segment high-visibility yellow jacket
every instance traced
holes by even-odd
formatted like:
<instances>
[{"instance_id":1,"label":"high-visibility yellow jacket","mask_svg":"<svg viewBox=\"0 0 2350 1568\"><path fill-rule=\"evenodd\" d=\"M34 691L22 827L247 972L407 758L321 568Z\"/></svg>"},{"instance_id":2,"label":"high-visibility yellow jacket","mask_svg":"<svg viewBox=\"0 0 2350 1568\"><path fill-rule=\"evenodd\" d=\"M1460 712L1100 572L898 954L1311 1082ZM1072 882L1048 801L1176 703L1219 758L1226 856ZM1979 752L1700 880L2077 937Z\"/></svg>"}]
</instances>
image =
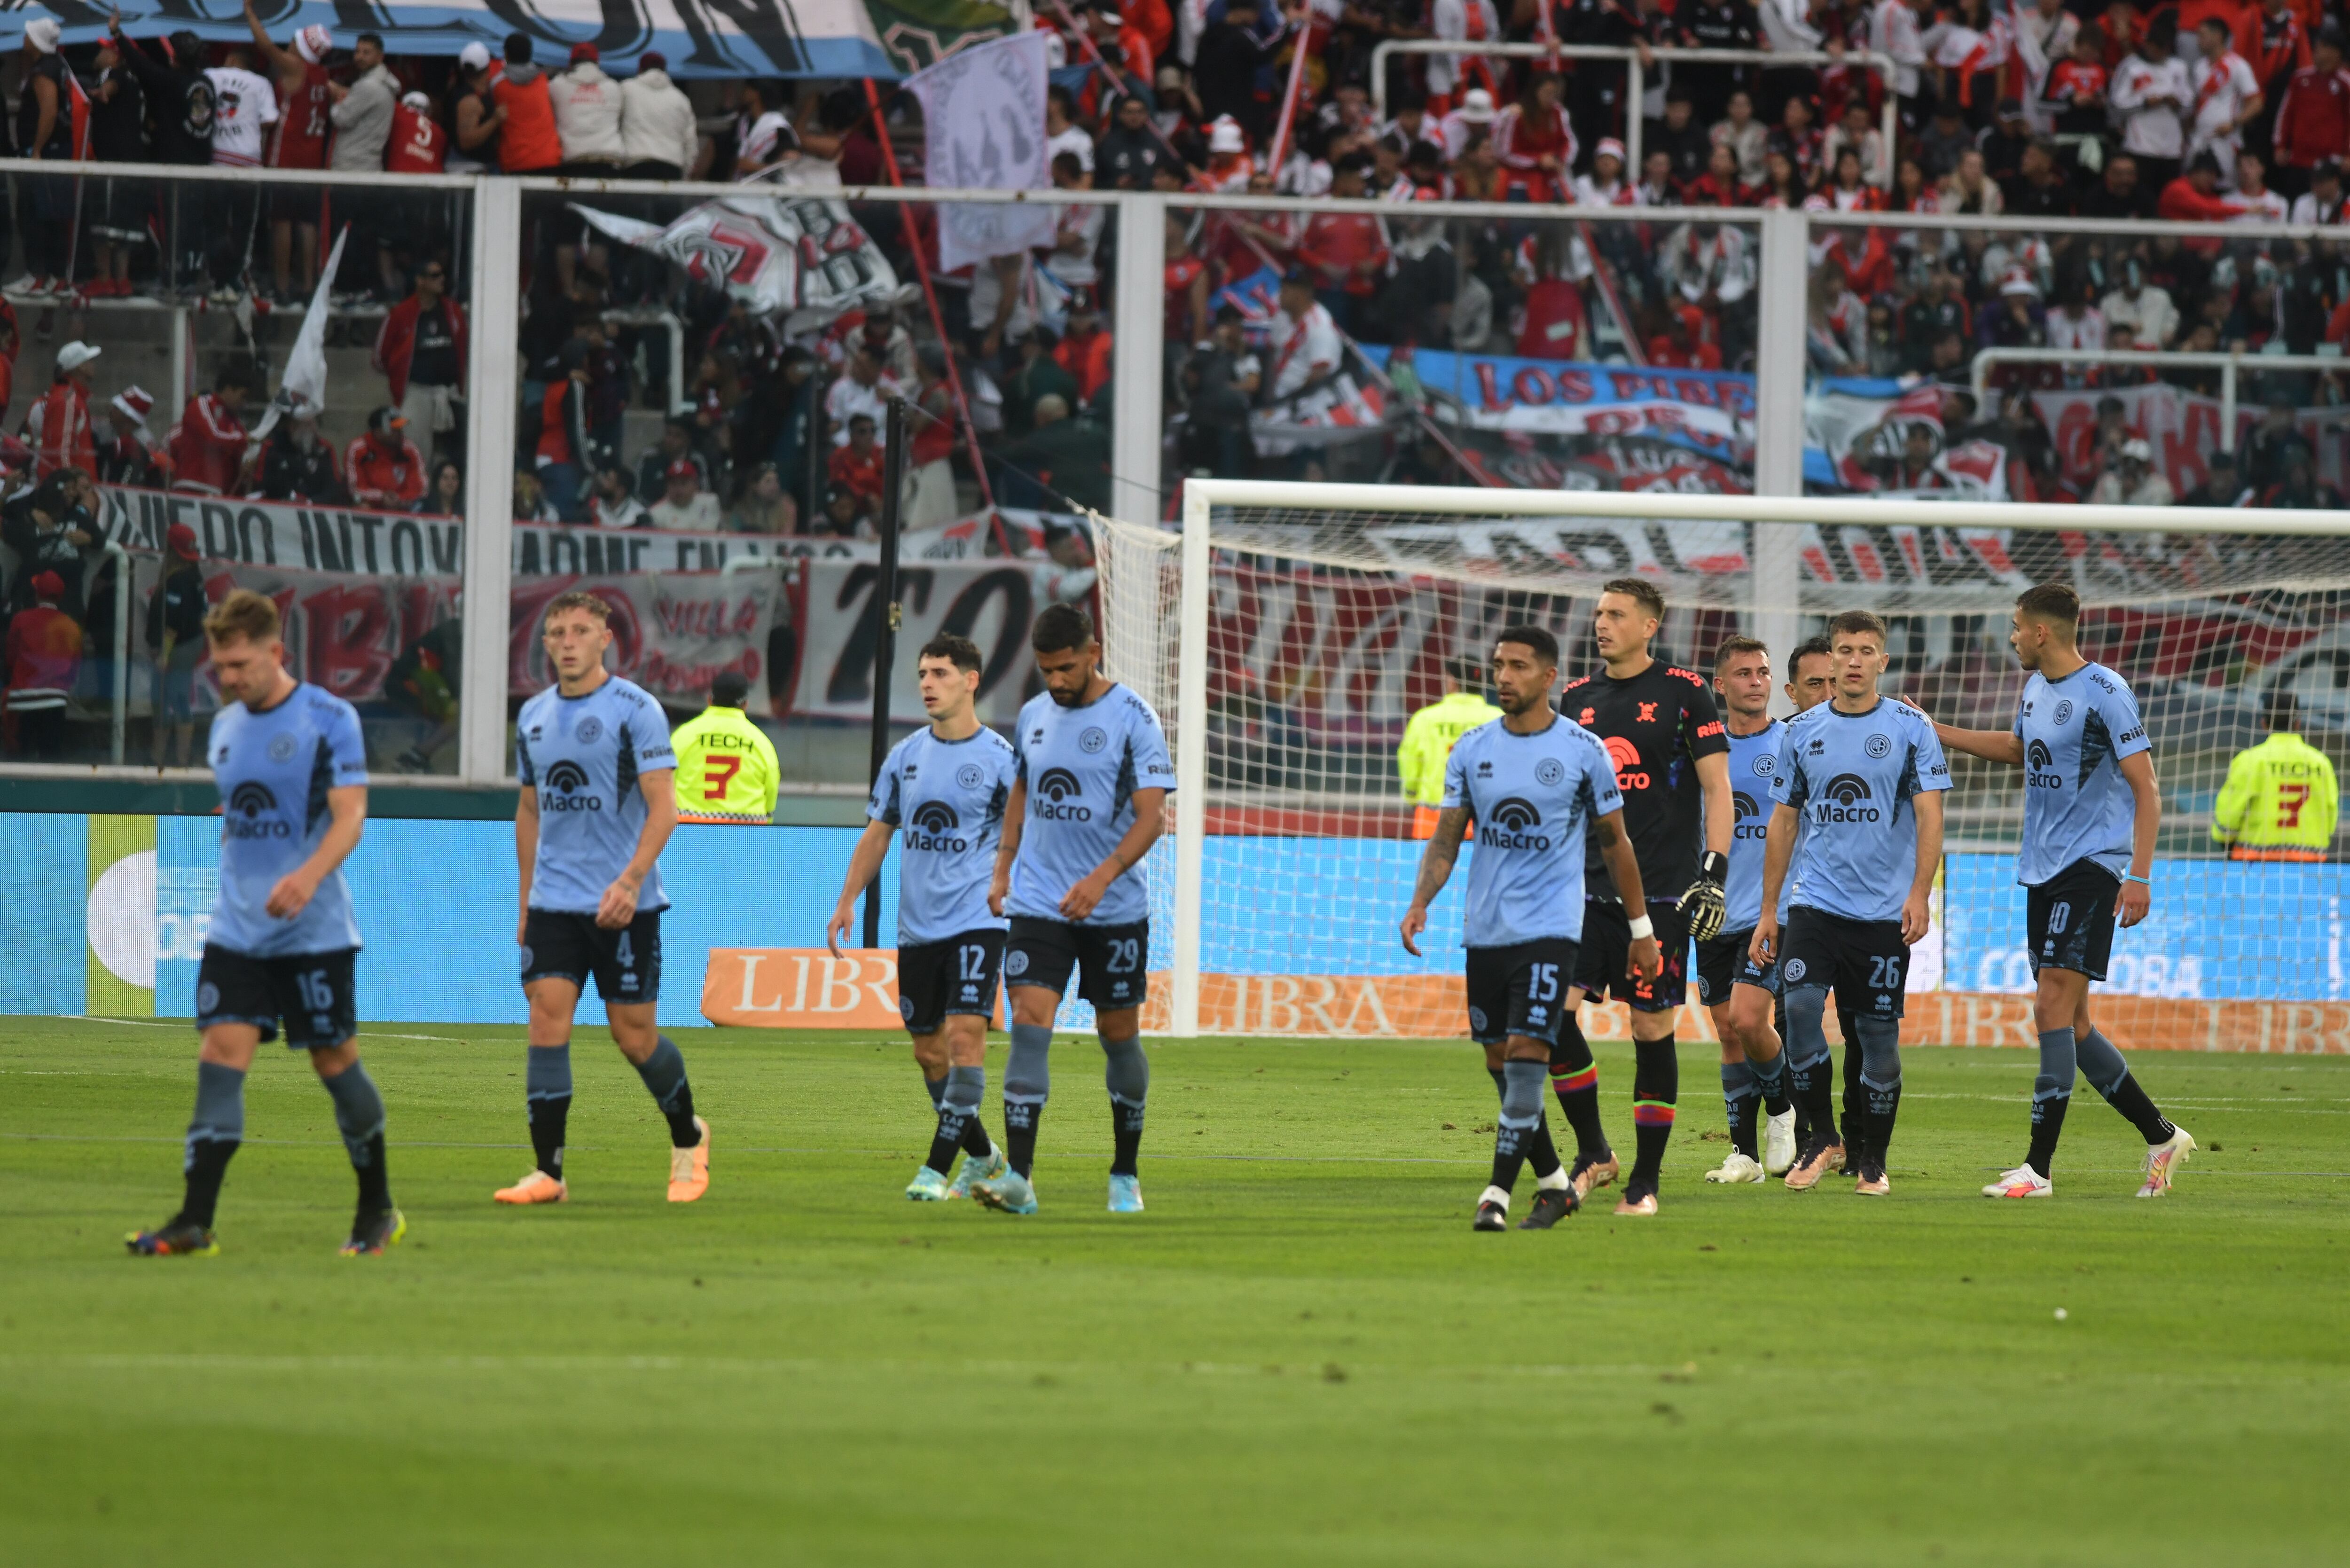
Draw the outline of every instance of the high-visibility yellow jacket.
<instances>
[{"instance_id":1,"label":"high-visibility yellow jacket","mask_svg":"<svg viewBox=\"0 0 2350 1568\"><path fill-rule=\"evenodd\" d=\"M1451 750L1461 735L1482 724L1503 716L1501 710L1482 697L1469 692L1453 692L1414 713L1409 721L1398 753L1398 768L1406 794L1420 806L1439 807L1443 794L1445 766Z\"/></svg>"},{"instance_id":2,"label":"high-visibility yellow jacket","mask_svg":"<svg viewBox=\"0 0 2350 1568\"><path fill-rule=\"evenodd\" d=\"M2335 772L2327 756L2295 734L2277 733L2234 757L2215 805L2210 834L2242 858L2322 859L2334 834L2340 807Z\"/></svg>"},{"instance_id":3,"label":"high-visibility yellow jacket","mask_svg":"<svg viewBox=\"0 0 2350 1568\"><path fill-rule=\"evenodd\" d=\"M672 732L676 758L675 784L680 821L763 826L773 819L778 792L779 770L774 745L741 709L712 705Z\"/></svg>"}]
</instances>

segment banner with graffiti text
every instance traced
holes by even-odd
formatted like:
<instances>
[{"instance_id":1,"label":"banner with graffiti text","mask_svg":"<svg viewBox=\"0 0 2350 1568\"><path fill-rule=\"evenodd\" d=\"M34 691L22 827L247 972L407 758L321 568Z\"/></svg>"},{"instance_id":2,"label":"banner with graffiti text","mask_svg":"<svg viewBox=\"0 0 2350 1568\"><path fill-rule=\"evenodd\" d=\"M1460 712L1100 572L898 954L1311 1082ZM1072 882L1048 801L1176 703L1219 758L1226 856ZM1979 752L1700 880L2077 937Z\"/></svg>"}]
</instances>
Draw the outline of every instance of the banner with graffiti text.
<instances>
[{"instance_id":1,"label":"banner with graffiti text","mask_svg":"<svg viewBox=\"0 0 2350 1568\"><path fill-rule=\"evenodd\" d=\"M1639 436L1674 440L1735 467L1751 469L1754 422L1754 379L1752 375L1475 355L1419 349L1408 360L1419 388L1430 397L1437 419L1477 430L1561 435ZM1389 349L1366 347L1362 352L1394 376L1401 370Z\"/></svg>"}]
</instances>

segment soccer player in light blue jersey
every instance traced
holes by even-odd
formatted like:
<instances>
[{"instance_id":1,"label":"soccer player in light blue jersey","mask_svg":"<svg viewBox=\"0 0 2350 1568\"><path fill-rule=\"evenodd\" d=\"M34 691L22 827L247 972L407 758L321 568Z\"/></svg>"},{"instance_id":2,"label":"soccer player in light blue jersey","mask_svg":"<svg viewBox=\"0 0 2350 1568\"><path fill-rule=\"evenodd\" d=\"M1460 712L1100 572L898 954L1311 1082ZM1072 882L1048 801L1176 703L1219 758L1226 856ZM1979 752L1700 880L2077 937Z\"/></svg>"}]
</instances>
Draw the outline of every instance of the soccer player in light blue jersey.
<instances>
[{"instance_id":1,"label":"soccer player in light blue jersey","mask_svg":"<svg viewBox=\"0 0 2350 1568\"><path fill-rule=\"evenodd\" d=\"M1416 957L1431 901L1450 880L1467 826L1477 825L1465 900L1465 990L1471 1032L1503 1080L1490 1182L1477 1201L1473 1230L1504 1231L1514 1181L1542 1132L1544 1083L1563 1021L1575 1005L1573 991L1586 915L1584 867L1586 843L1596 844L1625 910L1647 909L1637 856L1623 826L1616 763L1601 739L1552 710L1559 652L1553 634L1539 627L1519 624L1499 633L1491 669L1503 716L1464 734L1450 753L1439 823L1422 857L1410 903L1399 927L1403 946ZM1519 1229L1545 1229L1577 1210L1581 1199L1570 1178L1538 1185L1533 1210ZM1628 916L1627 966L1633 977L1657 977L1666 967L1649 916Z\"/></svg>"},{"instance_id":2,"label":"soccer player in light blue jersey","mask_svg":"<svg viewBox=\"0 0 2350 1568\"><path fill-rule=\"evenodd\" d=\"M655 1023L660 973L660 912L668 907L657 857L675 827L674 759L666 716L648 692L605 670L604 658L612 641L607 605L591 594L573 590L555 597L544 614L541 642L557 683L525 702L516 721L516 837L521 909L517 928L522 982L529 1003L526 1101L536 1165L521 1180L493 1194L500 1204L525 1205L568 1200L564 1152L573 1084L568 1046L576 1007L588 977L594 977L615 1043L636 1069L669 1125L671 1140L669 1201L693 1202L708 1189L711 1128L696 1113L682 1056Z\"/></svg>"},{"instance_id":3,"label":"soccer player in light blue jersey","mask_svg":"<svg viewBox=\"0 0 2350 1568\"><path fill-rule=\"evenodd\" d=\"M1013 742L1018 762L990 888L990 909L1010 916L1004 967L1012 1010L1011 1048L1003 1090L1008 1171L971 1187L973 1198L1005 1213L1033 1213L1037 1204L1032 1176L1037 1126L1050 1087L1047 1064L1053 1021L1074 969L1081 971L1078 994L1095 1009L1111 1106L1114 1144L1107 1207L1115 1213L1143 1210L1137 1163L1150 1073L1139 1038L1139 1015L1148 992L1149 901L1142 860L1164 829L1166 798L1175 786L1174 766L1158 716L1139 695L1099 671L1100 647L1083 610L1055 603L1036 615L1030 639L1045 691L1024 705Z\"/></svg>"},{"instance_id":4,"label":"soccer player in light blue jersey","mask_svg":"<svg viewBox=\"0 0 2350 1568\"><path fill-rule=\"evenodd\" d=\"M1950 788L1949 766L1929 722L1916 709L1880 697L1877 687L1887 662L1884 623L1869 612L1852 610L1830 622L1834 695L1785 726L1774 766L1761 902L1750 954L1757 967L1779 961L1794 1059L1825 1060L1824 1012L1831 987L1840 1017L1859 1039L1866 1104L1860 1148L1845 1151L1859 1195L1883 1195L1889 1190L1886 1164L1902 1087L1898 1031L1905 1002L1908 950L1930 929L1929 895L1942 850L1942 792ZM1834 1118L1826 1073L1814 1071L1797 1088L1811 1103L1813 1137L1784 1179L1791 1189L1809 1189L1828 1172ZM1790 907L1783 940L1778 909L1783 887Z\"/></svg>"},{"instance_id":5,"label":"soccer player in light blue jersey","mask_svg":"<svg viewBox=\"0 0 2350 1568\"><path fill-rule=\"evenodd\" d=\"M2053 1194L2053 1162L2077 1071L2085 1075L2112 1106L2138 1129L2147 1147L2140 1198L2161 1197L2197 1145L2191 1136L2167 1120L2088 1014L2088 985L2105 978L2116 924L2134 927L2148 914L2160 804L2147 730L2129 687L2118 672L2083 658L2076 644L2081 605L2074 587L2060 582L2038 586L2019 596L2009 639L2029 676L2009 731L1977 731L1934 725L1946 747L2024 770L2024 817L2016 877L2027 889L2027 950L2037 982L2034 1013L2041 1054L2026 1160L1982 1189L1987 1197L2041 1199Z\"/></svg>"},{"instance_id":6,"label":"soccer player in light blue jersey","mask_svg":"<svg viewBox=\"0 0 2350 1568\"><path fill-rule=\"evenodd\" d=\"M406 1225L390 1198L385 1156L383 1099L359 1058L353 981L359 936L341 867L362 836L368 779L361 729L352 706L286 670L277 607L263 595L238 588L205 615L204 629L224 705L213 721L206 747L223 803L219 883L199 971L195 1022L201 1035L196 1105L185 1144L183 1205L164 1225L126 1238L135 1256L210 1255L219 1251L212 1229L224 1173L244 1137L244 1084L258 1046L283 1033L287 1047L305 1050L335 1106L336 1120L358 1179L359 1199L344 1255L375 1255L402 1239Z\"/></svg>"},{"instance_id":7,"label":"soccer player in light blue jersey","mask_svg":"<svg viewBox=\"0 0 2350 1568\"><path fill-rule=\"evenodd\" d=\"M987 1023L993 1012L1005 940L1005 921L989 907L988 895L1003 818L1017 771L1011 744L980 722L974 711L984 659L968 638L943 633L924 645L918 658L920 692L931 725L899 742L889 753L873 786L868 815L827 931L827 945L837 957L856 919L855 899L881 871L893 835L900 836L898 981L901 1013L937 1118L931 1151L906 1190L908 1199L929 1202L966 1196L972 1182L1002 1177L1006 1163L981 1124ZM959 1148L965 1158L951 1181L948 1174Z\"/></svg>"},{"instance_id":8,"label":"soccer player in light blue jersey","mask_svg":"<svg viewBox=\"0 0 2350 1568\"><path fill-rule=\"evenodd\" d=\"M1725 912L1722 931L1696 944L1698 991L1711 1015L1721 1047L1721 1079L1732 1149L1721 1167L1706 1173L1707 1181L1730 1184L1758 1183L1792 1167L1795 1153L1794 1121L1781 1041L1773 1021L1780 984L1775 970L1755 967L1747 950L1759 917L1763 853L1770 804L1769 781L1783 725L1769 716L1772 669L1766 645L1751 638L1731 635L1716 647L1714 684L1730 740L1728 766L1734 825L1724 888ZM1758 1106L1768 1131L1758 1149Z\"/></svg>"}]
</instances>

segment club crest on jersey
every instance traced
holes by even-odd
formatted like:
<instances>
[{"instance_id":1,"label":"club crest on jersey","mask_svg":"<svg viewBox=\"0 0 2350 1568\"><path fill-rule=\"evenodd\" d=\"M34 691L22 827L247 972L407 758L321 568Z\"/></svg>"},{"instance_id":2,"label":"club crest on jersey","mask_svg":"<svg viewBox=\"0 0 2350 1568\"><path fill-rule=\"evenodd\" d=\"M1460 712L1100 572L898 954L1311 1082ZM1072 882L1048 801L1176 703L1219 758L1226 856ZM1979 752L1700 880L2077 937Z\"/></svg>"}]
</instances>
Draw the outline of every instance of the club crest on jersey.
<instances>
[{"instance_id":1,"label":"club crest on jersey","mask_svg":"<svg viewBox=\"0 0 2350 1568\"><path fill-rule=\"evenodd\" d=\"M1787 983L1791 986L1802 981L1806 973L1805 962L1800 959L1789 959L1784 965L1784 977Z\"/></svg>"},{"instance_id":2,"label":"club crest on jersey","mask_svg":"<svg viewBox=\"0 0 2350 1568\"><path fill-rule=\"evenodd\" d=\"M1557 785L1564 778L1565 770L1563 763L1555 758L1545 758L1537 764L1534 774L1537 782L1546 787Z\"/></svg>"},{"instance_id":3,"label":"club crest on jersey","mask_svg":"<svg viewBox=\"0 0 2350 1568\"><path fill-rule=\"evenodd\" d=\"M226 801L224 815L224 837L239 840L284 839L292 837L292 825L276 815L279 806L273 792L264 784L249 780L234 787Z\"/></svg>"},{"instance_id":4,"label":"club crest on jersey","mask_svg":"<svg viewBox=\"0 0 2350 1568\"><path fill-rule=\"evenodd\" d=\"M910 997L901 997L900 1003L901 1018L910 1023L915 1012L915 1004Z\"/></svg>"},{"instance_id":5,"label":"club crest on jersey","mask_svg":"<svg viewBox=\"0 0 2350 1568\"><path fill-rule=\"evenodd\" d=\"M1768 778L1774 776L1776 768L1775 758L1772 753L1766 752L1754 759L1752 764L1752 770L1758 777Z\"/></svg>"},{"instance_id":6,"label":"club crest on jersey","mask_svg":"<svg viewBox=\"0 0 2350 1568\"><path fill-rule=\"evenodd\" d=\"M1638 705L1637 722L1655 722L1658 703L1654 701L1639 701Z\"/></svg>"},{"instance_id":7,"label":"club crest on jersey","mask_svg":"<svg viewBox=\"0 0 2350 1568\"><path fill-rule=\"evenodd\" d=\"M1709 981L1701 972L1696 980L1701 1003L1711 1002L1711 990Z\"/></svg>"},{"instance_id":8,"label":"club crest on jersey","mask_svg":"<svg viewBox=\"0 0 2350 1568\"><path fill-rule=\"evenodd\" d=\"M1522 797L1506 797L1494 806L1480 828L1477 842L1482 846L1514 849L1548 850L1552 846L1551 836L1530 831L1541 827L1543 820L1537 808Z\"/></svg>"},{"instance_id":9,"label":"club crest on jersey","mask_svg":"<svg viewBox=\"0 0 2350 1568\"><path fill-rule=\"evenodd\" d=\"M1815 809L1814 821L1821 823L1876 823L1883 818L1880 809L1867 803L1873 797L1867 780L1856 774L1840 774L1831 779L1824 790L1822 801Z\"/></svg>"},{"instance_id":10,"label":"club crest on jersey","mask_svg":"<svg viewBox=\"0 0 2350 1568\"><path fill-rule=\"evenodd\" d=\"M592 744L600 739L603 730L599 720L592 715L582 720L576 731L576 740L583 744Z\"/></svg>"},{"instance_id":11,"label":"club crest on jersey","mask_svg":"<svg viewBox=\"0 0 2350 1568\"><path fill-rule=\"evenodd\" d=\"M600 796L588 792L589 780L585 770L571 759L563 759L553 764L545 774L545 786L539 792L541 810L556 812L601 811Z\"/></svg>"},{"instance_id":12,"label":"club crest on jersey","mask_svg":"<svg viewBox=\"0 0 2350 1568\"><path fill-rule=\"evenodd\" d=\"M1088 755L1100 753L1109 742L1107 732L1099 727L1089 727L1081 732L1079 739L1079 749Z\"/></svg>"},{"instance_id":13,"label":"club crest on jersey","mask_svg":"<svg viewBox=\"0 0 2350 1568\"><path fill-rule=\"evenodd\" d=\"M1889 737L1880 732L1870 734L1865 744L1865 751L1870 759L1882 760L1888 755L1893 744Z\"/></svg>"},{"instance_id":14,"label":"club crest on jersey","mask_svg":"<svg viewBox=\"0 0 2350 1568\"><path fill-rule=\"evenodd\" d=\"M923 803L912 815L903 837L904 846L910 850L946 853L959 853L969 849L969 841L954 833L959 826L959 815L948 804L935 800Z\"/></svg>"},{"instance_id":15,"label":"club crest on jersey","mask_svg":"<svg viewBox=\"0 0 2350 1568\"><path fill-rule=\"evenodd\" d=\"M1006 975L1015 977L1024 974L1029 967L1029 955L1024 949L1014 949L1006 956L1004 967Z\"/></svg>"},{"instance_id":16,"label":"club crest on jersey","mask_svg":"<svg viewBox=\"0 0 2350 1568\"><path fill-rule=\"evenodd\" d=\"M959 769L956 776L958 784L964 789L977 789L984 780L984 770L977 763L966 763Z\"/></svg>"},{"instance_id":17,"label":"club crest on jersey","mask_svg":"<svg viewBox=\"0 0 2350 1568\"><path fill-rule=\"evenodd\" d=\"M1487 1031L1487 1016L1481 1008L1471 1006L1469 1010L1469 1017L1473 1033L1481 1034Z\"/></svg>"},{"instance_id":18,"label":"club crest on jersey","mask_svg":"<svg viewBox=\"0 0 2350 1568\"><path fill-rule=\"evenodd\" d=\"M1077 802L1082 794L1081 783L1068 769L1056 767L1045 770L1038 777L1035 793L1038 798L1031 808L1036 815L1045 820L1089 822L1093 815L1090 808Z\"/></svg>"},{"instance_id":19,"label":"club crest on jersey","mask_svg":"<svg viewBox=\"0 0 2350 1568\"><path fill-rule=\"evenodd\" d=\"M1638 746L1623 736L1605 737L1604 742L1617 774L1617 782L1619 791L1646 790L1650 784L1650 775L1640 767L1641 758Z\"/></svg>"},{"instance_id":20,"label":"club crest on jersey","mask_svg":"<svg viewBox=\"0 0 2350 1568\"><path fill-rule=\"evenodd\" d=\"M1594 708L1586 706L1580 711L1578 721L1581 724L1587 727L1594 723L1596 715Z\"/></svg>"},{"instance_id":21,"label":"club crest on jersey","mask_svg":"<svg viewBox=\"0 0 2350 1568\"><path fill-rule=\"evenodd\" d=\"M2034 737L2027 745L2027 787L2062 788L2062 776L2054 771L2053 753L2043 740Z\"/></svg>"},{"instance_id":22,"label":"club crest on jersey","mask_svg":"<svg viewBox=\"0 0 2350 1568\"><path fill-rule=\"evenodd\" d=\"M197 1011L199 1017L207 1016L218 1010L220 995L217 986L212 982L207 981L200 984L197 993Z\"/></svg>"},{"instance_id":23,"label":"club crest on jersey","mask_svg":"<svg viewBox=\"0 0 2350 1568\"><path fill-rule=\"evenodd\" d=\"M272 739L266 752L272 761L282 763L291 761L298 745L296 737L287 733L282 733Z\"/></svg>"}]
</instances>

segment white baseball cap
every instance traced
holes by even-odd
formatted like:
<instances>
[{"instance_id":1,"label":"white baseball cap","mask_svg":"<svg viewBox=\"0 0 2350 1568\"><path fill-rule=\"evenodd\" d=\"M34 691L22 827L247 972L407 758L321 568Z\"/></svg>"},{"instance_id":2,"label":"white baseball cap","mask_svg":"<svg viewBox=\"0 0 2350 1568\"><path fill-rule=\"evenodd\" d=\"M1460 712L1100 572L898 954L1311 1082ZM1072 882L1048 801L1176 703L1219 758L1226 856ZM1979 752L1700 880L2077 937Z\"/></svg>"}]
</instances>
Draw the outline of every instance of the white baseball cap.
<instances>
[{"instance_id":1,"label":"white baseball cap","mask_svg":"<svg viewBox=\"0 0 2350 1568\"><path fill-rule=\"evenodd\" d=\"M468 70L479 70L486 68L490 65L491 57L486 46L477 41L467 44L461 51L459 57L461 66Z\"/></svg>"},{"instance_id":2,"label":"white baseball cap","mask_svg":"<svg viewBox=\"0 0 2350 1568\"><path fill-rule=\"evenodd\" d=\"M2125 458L2148 462L2152 462L2153 452L2149 441L2142 438L2135 438L2124 442L2120 454Z\"/></svg>"},{"instance_id":3,"label":"white baseball cap","mask_svg":"<svg viewBox=\"0 0 2350 1568\"><path fill-rule=\"evenodd\" d=\"M1235 154L1243 152L1246 147L1245 137L1238 124L1227 119L1217 122L1211 130L1210 149L1211 153Z\"/></svg>"},{"instance_id":4,"label":"white baseball cap","mask_svg":"<svg viewBox=\"0 0 2350 1568\"><path fill-rule=\"evenodd\" d=\"M24 27L24 38L43 55L55 54L59 47L61 25L56 18L45 16L36 17L26 22Z\"/></svg>"},{"instance_id":5,"label":"white baseball cap","mask_svg":"<svg viewBox=\"0 0 2350 1568\"><path fill-rule=\"evenodd\" d=\"M1622 141L1613 137L1600 139L1595 150L1594 157L1614 157L1621 166L1627 160L1626 149Z\"/></svg>"},{"instance_id":6,"label":"white baseball cap","mask_svg":"<svg viewBox=\"0 0 2350 1568\"><path fill-rule=\"evenodd\" d=\"M1464 95L1458 113L1463 120L1471 123L1483 123L1492 121L1495 117L1492 97L1487 89L1478 88L1469 89Z\"/></svg>"},{"instance_id":7,"label":"white baseball cap","mask_svg":"<svg viewBox=\"0 0 2350 1568\"><path fill-rule=\"evenodd\" d=\"M103 352L99 347L89 345L77 339L65 344L57 352L56 361L57 371L62 374L72 371L96 359Z\"/></svg>"}]
</instances>

